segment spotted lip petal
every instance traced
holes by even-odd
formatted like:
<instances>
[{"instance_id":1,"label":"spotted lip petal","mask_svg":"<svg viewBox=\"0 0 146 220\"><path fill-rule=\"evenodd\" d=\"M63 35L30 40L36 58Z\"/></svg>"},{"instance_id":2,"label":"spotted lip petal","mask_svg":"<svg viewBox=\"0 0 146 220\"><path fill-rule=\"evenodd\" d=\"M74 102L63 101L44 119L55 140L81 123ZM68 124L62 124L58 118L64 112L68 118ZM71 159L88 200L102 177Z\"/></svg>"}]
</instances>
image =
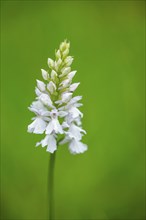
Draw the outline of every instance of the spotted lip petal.
<instances>
[{"instance_id":1,"label":"spotted lip petal","mask_svg":"<svg viewBox=\"0 0 146 220\"><path fill-rule=\"evenodd\" d=\"M54 135L55 134L50 135L46 135L44 139L37 143L36 146L42 145L42 147L48 146L47 147L46 151L50 152L51 153L55 153L53 152L57 150L57 148L56 139Z\"/></svg>"},{"instance_id":2,"label":"spotted lip petal","mask_svg":"<svg viewBox=\"0 0 146 220\"><path fill-rule=\"evenodd\" d=\"M38 117L36 117L34 121L28 126L28 132L31 133L39 134L43 134L46 128L47 124L42 118Z\"/></svg>"},{"instance_id":3,"label":"spotted lip petal","mask_svg":"<svg viewBox=\"0 0 146 220\"><path fill-rule=\"evenodd\" d=\"M69 150L72 154L76 154L85 153L83 152L87 151L88 148L87 145L81 142L76 140L77 139L72 139L72 140L69 145Z\"/></svg>"},{"instance_id":4,"label":"spotted lip petal","mask_svg":"<svg viewBox=\"0 0 146 220\"><path fill-rule=\"evenodd\" d=\"M81 140L83 135L82 134L82 133L86 134L86 131L82 129L82 128L78 126L73 123L72 123L69 128L68 133L69 137L71 138L75 138L77 140Z\"/></svg>"},{"instance_id":5,"label":"spotted lip petal","mask_svg":"<svg viewBox=\"0 0 146 220\"><path fill-rule=\"evenodd\" d=\"M58 120L59 119L52 119L49 123L46 128L46 134L51 134L53 132L57 133L58 135L58 133L63 134L64 133L62 128Z\"/></svg>"}]
</instances>

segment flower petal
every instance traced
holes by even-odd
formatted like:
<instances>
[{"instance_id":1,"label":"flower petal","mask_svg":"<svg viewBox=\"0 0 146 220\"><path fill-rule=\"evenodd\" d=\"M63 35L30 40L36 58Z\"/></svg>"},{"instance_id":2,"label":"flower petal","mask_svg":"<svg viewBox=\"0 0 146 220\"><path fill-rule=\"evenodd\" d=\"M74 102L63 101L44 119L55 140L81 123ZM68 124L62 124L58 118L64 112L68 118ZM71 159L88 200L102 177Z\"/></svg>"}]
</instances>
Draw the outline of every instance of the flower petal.
<instances>
[{"instance_id":1,"label":"flower petal","mask_svg":"<svg viewBox=\"0 0 146 220\"><path fill-rule=\"evenodd\" d=\"M87 145L74 139L72 139L69 145L69 149L72 154L76 154L83 153L88 149Z\"/></svg>"},{"instance_id":2,"label":"flower petal","mask_svg":"<svg viewBox=\"0 0 146 220\"><path fill-rule=\"evenodd\" d=\"M79 141L80 140L81 140L83 135L82 134L82 133L86 134L86 131L72 123L69 128L68 133L68 134L70 138L74 138Z\"/></svg>"},{"instance_id":3,"label":"flower petal","mask_svg":"<svg viewBox=\"0 0 146 220\"><path fill-rule=\"evenodd\" d=\"M60 117L64 117L69 113L65 111L64 111L60 111L59 114Z\"/></svg>"},{"instance_id":4,"label":"flower petal","mask_svg":"<svg viewBox=\"0 0 146 220\"><path fill-rule=\"evenodd\" d=\"M35 91L36 95L39 97L42 93L36 86Z\"/></svg>"},{"instance_id":5,"label":"flower petal","mask_svg":"<svg viewBox=\"0 0 146 220\"><path fill-rule=\"evenodd\" d=\"M49 135L48 142L47 150L45 150L51 153L55 153L53 152L57 150L57 146L55 137L53 135Z\"/></svg>"},{"instance_id":6,"label":"flower petal","mask_svg":"<svg viewBox=\"0 0 146 220\"><path fill-rule=\"evenodd\" d=\"M63 140L58 143L61 145L65 144L70 141L70 139L67 135Z\"/></svg>"},{"instance_id":7,"label":"flower petal","mask_svg":"<svg viewBox=\"0 0 146 220\"><path fill-rule=\"evenodd\" d=\"M45 131L46 127L46 123L47 124L44 120L39 117L37 117L28 127L28 132L30 133L41 134Z\"/></svg>"},{"instance_id":8,"label":"flower petal","mask_svg":"<svg viewBox=\"0 0 146 220\"><path fill-rule=\"evenodd\" d=\"M37 143L36 146L39 146L41 143L42 147L43 147L47 146L47 150L45 150L51 153L52 153L56 150L57 150L56 140L54 135L53 134L51 135L46 135L44 139Z\"/></svg>"},{"instance_id":9,"label":"flower petal","mask_svg":"<svg viewBox=\"0 0 146 220\"><path fill-rule=\"evenodd\" d=\"M59 119L54 119L54 129L56 133L64 134L63 133L63 131L61 126L58 120Z\"/></svg>"},{"instance_id":10,"label":"flower petal","mask_svg":"<svg viewBox=\"0 0 146 220\"><path fill-rule=\"evenodd\" d=\"M63 93L62 96L62 101L63 103L67 103L71 98L72 97L72 93L70 92L66 92L68 93Z\"/></svg>"},{"instance_id":11,"label":"flower petal","mask_svg":"<svg viewBox=\"0 0 146 220\"><path fill-rule=\"evenodd\" d=\"M76 118L80 116L83 117L83 113L77 108L73 106L69 109L69 113L73 116L71 117Z\"/></svg>"},{"instance_id":12,"label":"flower petal","mask_svg":"<svg viewBox=\"0 0 146 220\"><path fill-rule=\"evenodd\" d=\"M71 104L71 105L77 102L82 99L82 96L77 96L73 97L70 101L69 104Z\"/></svg>"},{"instance_id":13,"label":"flower petal","mask_svg":"<svg viewBox=\"0 0 146 220\"><path fill-rule=\"evenodd\" d=\"M52 133L54 129L54 125L52 121L52 119L47 126L46 128L46 132L44 133L49 134L51 134Z\"/></svg>"}]
</instances>

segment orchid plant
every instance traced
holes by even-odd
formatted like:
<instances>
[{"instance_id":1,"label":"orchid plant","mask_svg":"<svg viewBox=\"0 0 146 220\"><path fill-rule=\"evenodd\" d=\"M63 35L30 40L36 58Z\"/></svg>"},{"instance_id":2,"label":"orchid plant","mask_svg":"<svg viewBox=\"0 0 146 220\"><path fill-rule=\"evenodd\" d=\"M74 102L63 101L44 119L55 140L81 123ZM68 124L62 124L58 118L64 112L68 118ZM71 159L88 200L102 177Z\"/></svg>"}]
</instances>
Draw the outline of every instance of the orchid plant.
<instances>
[{"instance_id":1,"label":"orchid plant","mask_svg":"<svg viewBox=\"0 0 146 220\"><path fill-rule=\"evenodd\" d=\"M62 144L68 143L69 151L73 154L77 154L85 152L87 149L87 145L81 142L83 135L86 134L86 131L82 129L82 125L81 121L83 114L78 108L83 105L79 102L82 98L82 96L73 96L73 92L76 90L80 83L72 83L73 78L77 71L71 71L71 65L73 61L73 57L69 55L70 43L65 40L65 41L60 44L59 49L55 53L55 60L48 58L48 66L50 70L47 71L43 69L41 69L43 81L37 79L37 85L35 89L36 96L36 100L34 100L28 109L36 115L32 118L33 122L28 126L28 132L38 134L45 134L45 137L39 142L35 145L37 146L41 145L42 147L46 147L46 151L51 153L52 157L50 157L50 178L53 179L53 170L55 158L55 152L59 145L64 145ZM50 190L50 219L52 219L52 201L53 197L52 193L52 184L53 180L49 180Z\"/></svg>"}]
</instances>

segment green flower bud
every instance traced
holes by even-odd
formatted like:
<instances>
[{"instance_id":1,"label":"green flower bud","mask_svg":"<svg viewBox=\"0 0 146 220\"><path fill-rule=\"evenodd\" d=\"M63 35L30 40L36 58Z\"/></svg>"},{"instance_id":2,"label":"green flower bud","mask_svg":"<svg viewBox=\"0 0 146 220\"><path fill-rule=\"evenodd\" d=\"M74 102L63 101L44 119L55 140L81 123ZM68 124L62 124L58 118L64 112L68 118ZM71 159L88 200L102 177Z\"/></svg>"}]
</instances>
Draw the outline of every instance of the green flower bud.
<instances>
[{"instance_id":1,"label":"green flower bud","mask_svg":"<svg viewBox=\"0 0 146 220\"><path fill-rule=\"evenodd\" d=\"M48 58L48 65L50 69L53 69L54 67L54 61L50 58Z\"/></svg>"}]
</instances>

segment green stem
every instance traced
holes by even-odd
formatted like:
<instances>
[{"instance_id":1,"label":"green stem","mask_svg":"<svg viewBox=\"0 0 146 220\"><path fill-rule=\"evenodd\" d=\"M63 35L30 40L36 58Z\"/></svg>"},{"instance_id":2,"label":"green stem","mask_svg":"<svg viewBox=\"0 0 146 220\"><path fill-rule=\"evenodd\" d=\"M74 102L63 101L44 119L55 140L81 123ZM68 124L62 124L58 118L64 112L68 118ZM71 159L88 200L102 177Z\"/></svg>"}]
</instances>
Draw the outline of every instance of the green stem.
<instances>
[{"instance_id":1,"label":"green stem","mask_svg":"<svg viewBox=\"0 0 146 220\"><path fill-rule=\"evenodd\" d=\"M49 198L49 220L55 219L54 218L54 171L55 161L56 151L52 154L50 154L50 158L49 169L49 177L48 182Z\"/></svg>"}]
</instances>

